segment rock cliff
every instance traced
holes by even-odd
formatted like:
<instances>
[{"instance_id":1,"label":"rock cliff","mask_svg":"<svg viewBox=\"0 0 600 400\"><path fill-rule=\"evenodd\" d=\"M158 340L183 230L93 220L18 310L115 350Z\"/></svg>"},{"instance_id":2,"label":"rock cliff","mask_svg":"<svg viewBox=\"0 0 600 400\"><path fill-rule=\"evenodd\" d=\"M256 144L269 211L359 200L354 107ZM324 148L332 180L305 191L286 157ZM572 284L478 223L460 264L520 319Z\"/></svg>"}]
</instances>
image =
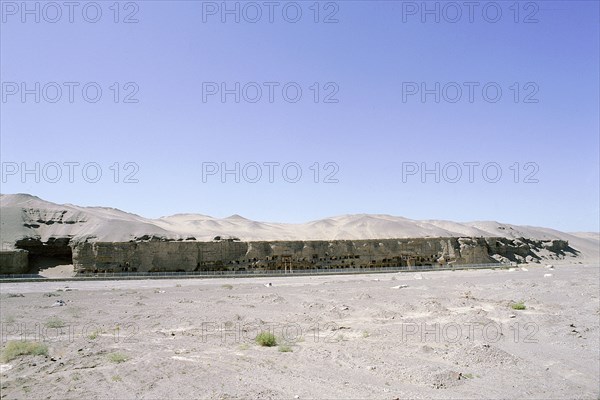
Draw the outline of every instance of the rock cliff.
<instances>
[{"instance_id":1,"label":"rock cliff","mask_svg":"<svg viewBox=\"0 0 600 400\"><path fill-rule=\"evenodd\" d=\"M198 214L182 214L156 219L150 219L111 208L53 204L28 194L0 195L0 274L34 272L38 268L72 263L78 272L114 271L162 271L243 270L369 267L415 265L446 265L517 261L526 262L580 256L579 249L597 250L597 240L578 237L551 229L503 224L494 221L465 223L432 220L418 221L387 215L346 215L300 224L283 224L252 221L239 216L220 219Z\"/></svg>"}]
</instances>

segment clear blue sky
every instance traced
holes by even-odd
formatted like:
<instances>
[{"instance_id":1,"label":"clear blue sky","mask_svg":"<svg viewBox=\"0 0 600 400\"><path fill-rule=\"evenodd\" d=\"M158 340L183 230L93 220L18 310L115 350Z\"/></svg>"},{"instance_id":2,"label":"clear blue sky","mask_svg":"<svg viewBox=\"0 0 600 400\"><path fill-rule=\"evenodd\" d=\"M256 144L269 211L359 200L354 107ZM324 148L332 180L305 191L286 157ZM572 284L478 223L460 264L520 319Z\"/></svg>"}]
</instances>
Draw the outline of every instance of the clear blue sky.
<instances>
[{"instance_id":1,"label":"clear blue sky","mask_svg":"<svg viewBox=\"0 0 600 400\"><path fill-rule=\"evenodd\" d=\"M222 2L180 1L121 2L118 17L112 1L98 2L103 13L94 24L96 10L83 1L72 12L73 22L69 22L69 8L54 9L41 2L28 2L29 15L19 2L2 1L0 68L2 85L1 122L2 193L28 192L54 202L116 207L152 218L186 211L222 217L235 214L262 221L301 222L347 213L385 213L417 219L486 220L551 227L568 231L599 231L599 3L595 1L550 1L528 2L479 2L474 9L450 7L447 2L427 2L427 10L439 9L439 19L423 11L422 2L372 1L305 2L275 2L271 24L265 3L227 2L228 9L240 8L239 24L234 14L222 14ZM202 175L206 165L232 168L240 163L239 184L233 175ZM99 182L89 183L82 176L82 165L96 162L103 172ZM239 104L232 95L209 94L222 83L232 90L240 82ZM82 86L95 81L103 95L93 104L94 85L83 98ZM303 174L295 184L293 166L283 178L282 165L296 162ZM34 173L21 176L23 163L32 170L40 162L39 184ZM434 92L439 82L439 103L432 92L421 98L421 83ZM439 183L434 173L421 176L421 166L434 170L439 162ZM68 181L68 162L75 162L73 182ZM133 172L137 183L123 183L128 172ZM296 86L302 88L302 97L292 104ZM273 182L269 182L269 162L275 162ZM255 104L256 88L254 82L262 88L262 97ZM263 177L253 184L256 170L260 164ZM115 184L114 165L118 161L120 173ZM338 182L322 182L330 172ZM273 102L269 101L269 82L273 82ZM298 8L303 12L298 22L292 24ZM315 184L315 162L319 163L320 173ZM502 96L494 103L496 88L502 89ZM89 166L87 180L93 180L94 168ZM61 178L56 180L56 165L61 166ZM498 166L503 175L493 184ZM288 82L288 101L281 91ZM462 176L456 179L456 166L461 166ZM115 81L121 86L115 102ZM73 85L73 103L69 98L69 85ZM469 181L469 162L475 174ZM123 102L128 95L138 103ZM473 89L473 102L469 98L469 84ZM262 15L256 20L257 3ZM122 23L126 17L137 23ZM22 88L31 91L22 98Z\"/></svg>"}]
</instances>

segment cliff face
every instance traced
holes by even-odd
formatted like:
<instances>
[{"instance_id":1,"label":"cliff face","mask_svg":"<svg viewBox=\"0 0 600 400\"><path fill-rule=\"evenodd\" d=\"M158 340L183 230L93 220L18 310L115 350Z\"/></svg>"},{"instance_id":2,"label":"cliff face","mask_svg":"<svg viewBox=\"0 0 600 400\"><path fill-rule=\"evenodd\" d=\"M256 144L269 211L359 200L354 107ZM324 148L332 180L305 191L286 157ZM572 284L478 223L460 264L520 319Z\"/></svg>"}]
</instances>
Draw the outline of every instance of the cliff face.
<instances>
[{"instance_id":1,"label":"cliff face","mask_svg":"<svg viewBox=\"0 0 600 400\"><path fill-rule=\"evenodd\" d=\"M12 250L10 251L0 251L0 274L24 274L28 272L29 265L28 260L28 252L23 250Z\"/></svg>"},{"instance_id":2,"label":"cliff face","mask_svg":"<svg viewBox=\"0 0 600 400\"><path fill-rule=\"evenodd\" d=\"M552 240L512 239L498 237L486 238L434 238L318 241L248 241L223 240L210 242L188 241L170 241L156 238L126 242L71 242L67 239L53 239L43 242L36 238L23 239L15 243L19 250L0 253L0 274L24 273L36 264L56 260L57 264L73 264L77 273L118 272L182 272L224 270L238 271L291 269L337 268L357 268L424 265L439 266L504 262L538 262L542 259L559 259L578 254L565 240Z\"/></svg>"},{"instance_id":3,"label":"cliff face","mask_svg":"<svg viewBox=\"0 0 600 400\"><path fill-rule=\"evenodd\" d=\"M374 240L242 242L229 240L211 242L179 241L150 241L121 243L89 242L76 244L73 248L73 261L77 272L113 272L132 271L145 272L168 271L243 270L267 270L291 268L295 269L368 267L430 265L434 266L487 263L503 261L523 261L540 259L535 251L553 249L557 258L568 254L575 255L575 251L564 241L552 241L514 240L503 238L428 238L424 239L396 239Z\"/></svg>"},{"instance_id":4,"label":"cliff face","mask_svg":"<svg viewBox=\"0 0 600 400\"><path fill-rule=\"evenodd\" d=\"M579 255L569 244L571 240L583 253L595 248L592 241L546 228L524 227L489 221L458 223L450 221L416 221L388 215L344 215L301 224L262 223L236 216L220 219L202 215L183 214L157 219L150 219L111 208L54 204L26 194L0 196L0 275L28 270L35 274L36 269L72 263L79 272L108 271L191 271L228 269L235 270L301 268L468 264L511 261L528 262ZM244 240L211 240L236 237ZM14 253L18 249L27 251L26 255Z\"/></svg>"},{"instance_id":5,"label":"cliff face","mask_svg":"<svg viewBox=\"0 0 600 400\"><path fill-rule=\"evenodd\" d=\"M177 271L283 269L290 266L295 269L304 269L330 267L335 268L403 265L442 265L450 262L462 264L495 262L487 253L484 239L472 239L467 243L461 243L455 238L439 238L437 239L409 239L314 241L273 241L243 242L228 240L210 242L152 241L121 243L111 243L101 242L76 244L73 249L73 261L78 272L113 271Z\"/></svg>"},{"instance_id":6,"label":"cliff face","mask_svg":"<svg viewBox=\"0 0 600 400\"><path fill-rule=\"evenodd\" d=\"M553 259L561 259L569 256L574 257L578 255L578 251L570 247L568 241L562 240L538 240L523 238L512 239L504 238L487 238L486 242L489 254L492 254L496 260L503 261L526 262L538 262L542 259L552 260Z\"/></svg>"}]
</instances>

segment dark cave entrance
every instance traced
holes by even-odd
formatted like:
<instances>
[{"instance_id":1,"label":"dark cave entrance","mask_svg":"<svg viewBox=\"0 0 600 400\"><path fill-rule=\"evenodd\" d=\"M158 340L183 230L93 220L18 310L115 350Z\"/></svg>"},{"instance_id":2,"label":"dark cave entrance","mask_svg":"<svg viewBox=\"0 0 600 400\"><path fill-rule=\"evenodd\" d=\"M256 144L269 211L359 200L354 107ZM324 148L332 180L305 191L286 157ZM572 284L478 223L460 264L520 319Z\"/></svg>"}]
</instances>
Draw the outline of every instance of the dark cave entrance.
<instances>
[{"instance_id":1,"label":"dark cave entrance","mask_svg":"<svg viewBox=\"0 0 600 400\"><path fill-rule=\"evenodd\" d=\"M37 274L41 270L58 266L59 265L73 265L73 260L72 249L70 245L70 238L50 238L45 243L37 238L24 238L15 243L16 248L28 251L28 257L29 269L28 273Z\"/></svg>"}]
</instances>

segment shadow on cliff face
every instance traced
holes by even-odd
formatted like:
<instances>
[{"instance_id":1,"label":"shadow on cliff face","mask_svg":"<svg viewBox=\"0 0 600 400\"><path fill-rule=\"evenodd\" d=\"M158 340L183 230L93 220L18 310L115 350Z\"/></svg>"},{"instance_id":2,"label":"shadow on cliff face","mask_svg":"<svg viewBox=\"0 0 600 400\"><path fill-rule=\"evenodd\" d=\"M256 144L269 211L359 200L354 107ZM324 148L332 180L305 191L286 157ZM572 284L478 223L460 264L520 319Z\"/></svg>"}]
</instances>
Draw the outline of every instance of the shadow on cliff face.
<instances>
[{"instance_id":1,"label":"shadow on cliff face","mask_svg":"<svg viewBox=\"0 0 600 400\"><path fill-rule=\"evenodd\" d=\"M33 274L38 274L41 270L62 265L73 264L72 255L72 250L69 244L71 238L50 238L47 242L43 242L38 238L24 238L15 243L16 248L28 251L28 257L29 269L28 273Z\"/></svg>"}]
</instances>

